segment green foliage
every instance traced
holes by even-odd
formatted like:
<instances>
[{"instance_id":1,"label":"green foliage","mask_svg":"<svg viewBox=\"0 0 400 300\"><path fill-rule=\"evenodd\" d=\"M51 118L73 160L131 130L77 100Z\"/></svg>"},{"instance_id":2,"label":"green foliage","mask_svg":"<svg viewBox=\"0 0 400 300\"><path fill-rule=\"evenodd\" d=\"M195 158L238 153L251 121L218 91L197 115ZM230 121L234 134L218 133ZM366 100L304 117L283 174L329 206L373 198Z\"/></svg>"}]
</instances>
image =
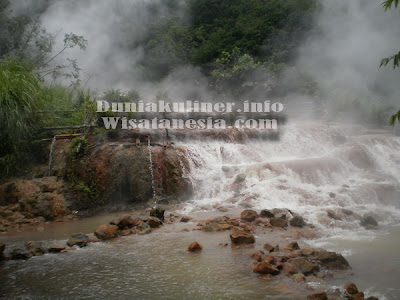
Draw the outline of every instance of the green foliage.
<instances>
[{"instance_id":1,"label":"green foliage","mask_svg":"<svg viewBox=\"0 0 400 300\"><path fill-rule=\"evenodd\" d=\"M99 195L99 192L97 187L95 184L89 185L91 186L86 185L84 181L80 181L76 186L75 184L75 189L85 194L91 199L97 199Z\"/></svg>"},{"instance_id":2,"label":"green foliage","mask_svg":"<svg viewBox=\"0 0 400 300\"><path fill-rule=\"evenodd\" d=\"M216 67L211 75L215 89L220 92L229 91L229 95L227 96L234 97L239 96L249 90L257 87L261 87L266 90L270 89L269 83L271 76L267 70L266 65L255 61L249 54L240 54L240 50L236 47L230 52L224 51L216 61Z\"/></svg>"},{"instance_id":3,"label":"green foliage","mask_svg":"<svg viewBox=\"0 0 400 300\"><path fill-rule=\"evenodd\" d=\"M398 53L392 56L384 58L381 60L380 67L385 66L387 66L392 60L393 62L393 69L400 66L400 52L398 52Z\"/></svg>"},{"instance_id":4,"label":"green foliage","mask_svg":"<svg viewBox=\"0 0 400 300\"><path fill-rule=\"evenodd\" d=\"M396 114L392 115L389 120L389 124L392 126L395 126L397 120L397 122L400 122L400 109Z\"/></svg>"},{"instance_id":5,"label":"green foliage","mask_svg":"<svg viewBox=\"0 0 400 300\"><path fill-rule=\"evenodd\" d=\"M397 8L399 4L399 0L387 0L383 2L382 5L384 7L385 11L390 10L394 4L395 9L396 8Z\"/></svg>"},{"instance_id":6,"label":"green foliage","mask_svg":"<svg viewBox=\"0 0 400 300\"><path fill-rule=\"evenodd\" d=\"M3 175L7 175L16 167L17 162L27 158L26 154L33 132L37 126L37 117L35 113L43 95L43 91L40 83L33 73L30 65L11 58L5 61L0 61L0 166L4 171Z\"/></svg>"},{"instance_id":7,"label":"green foliage","mask_svg":"<svg viewBox=\"0 0 400 300\"><path fill-rule=\"evenodd\" d=\"M83 158L88 152L89 145L86 137L77 137L73 139L72 138L70 145L71 157L73 162L77 161L79 159Z\"/></svg>"}]
</instances>

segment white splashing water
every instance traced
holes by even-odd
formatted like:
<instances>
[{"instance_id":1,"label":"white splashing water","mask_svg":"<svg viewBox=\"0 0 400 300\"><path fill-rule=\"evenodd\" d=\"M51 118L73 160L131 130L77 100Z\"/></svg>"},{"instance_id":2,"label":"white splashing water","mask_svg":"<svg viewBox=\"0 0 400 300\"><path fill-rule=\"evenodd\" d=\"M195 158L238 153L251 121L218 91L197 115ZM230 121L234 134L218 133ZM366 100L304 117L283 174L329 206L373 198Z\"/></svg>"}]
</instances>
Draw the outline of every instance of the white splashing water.
<instances>
[{"instance_id":1,"label":"white splashing water","mask_svg":"<svg viewBox=\"0 0 400 300\"><path fill-rule=\"evenodd\" d=\"M345 215L341 209L350 210L358 215L371 214L382 224L397 223L400 219L400 138L389 133L369 131L361 126L317 123L288 124L279 142L248 139L244 144L238 144L212 140L190 141L184 142L191 165L191 178L194 188L194 199L187 204L183 211L211 210L218 206L237 207L246 202L252 205L254 209L288 208L300 214L320 229L335 235L341 231L360 229L359 220ZM236 176L242 173L247 175L241 190L235 190L234 181ZM327 214L328 208L341 215L342 220L331 219ZM347 138L338 142L338 136Z\"/></svg>"}]
</instances>

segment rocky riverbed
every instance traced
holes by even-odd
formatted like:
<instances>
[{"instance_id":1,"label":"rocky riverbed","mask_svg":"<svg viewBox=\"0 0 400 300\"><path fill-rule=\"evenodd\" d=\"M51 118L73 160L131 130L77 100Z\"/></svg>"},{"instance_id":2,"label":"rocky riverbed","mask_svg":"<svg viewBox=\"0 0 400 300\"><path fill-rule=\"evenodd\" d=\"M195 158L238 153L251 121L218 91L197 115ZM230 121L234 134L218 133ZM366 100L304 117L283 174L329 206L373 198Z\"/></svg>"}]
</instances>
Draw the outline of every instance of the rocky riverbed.
<instances>
[{"instance_id":1,"label":"rocky riverbed","mask_svg":"<svg viewBox=\"0 0 400 300\"><path fill-rule=\"evenodd\" d=\"M216 257L219 250L224 258L226 255L225 248L229 248L232 256L240 256L240 260L245 263L249 276L261 282L266 281L276 286L271 288L272 292L295 299L378 299L371 296L367 297L352 283L348 283L352 275L351 267L346 259L339 253L311 247L307 243L307 239L318 238L319 234L312 224L307 223L301 216L287 209L263 210L259 212L249 209L241 211L240 215L229 214L216 216L206 219L199 219L195 216L182 215L169 207L157 207L150 209L137 211L114 218L105 224L99 224L93 232L71 234L66 241L25 241L15 242L10 245L0 244L0 249L4 260L28 260L44 255L44 259L52 260L51 255L69 255L77 250L86 248L99 243L117 244L129 251L135 248L128 239L134 237L137 241L147 236L162 243L170 235L181 236L184 241L190 236L194 239L199 237L192 233L203 232L202 237L197 241L193 241L184 247L176 247L170 251L178 251L179 255L186 256L185 251L207 256L211 250ZM153 249L155 255L164 248L161 244L159 249ZM202 242L204 238L215 242L212 244ZM226 272L232 272L231 268L227 268ZM8 262L3 262L3 266L7 266Z\"/></svg>"}]
</instances>

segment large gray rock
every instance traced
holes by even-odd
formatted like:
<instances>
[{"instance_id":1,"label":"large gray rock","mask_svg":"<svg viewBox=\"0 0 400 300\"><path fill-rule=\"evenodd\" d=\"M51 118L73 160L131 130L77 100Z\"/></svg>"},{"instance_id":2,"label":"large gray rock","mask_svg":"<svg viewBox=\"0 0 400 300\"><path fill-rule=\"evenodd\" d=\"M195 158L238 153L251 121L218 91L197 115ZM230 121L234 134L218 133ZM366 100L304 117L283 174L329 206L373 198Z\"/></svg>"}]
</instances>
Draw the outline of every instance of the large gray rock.
<instances>
[{"instance_id":1,"label":"large gray rock","mask_svg":"<svg viewBox=\"0 0 400 300\"><path fill-rule=\"evenodd\" d=\"M365 215L367 216L363 216L360 223L361 225L362 226L368 229L373 228L378 226L378 222L371 216L369 215Z\"/></svg>"},{"instance_id":2,"label":"large gray rock","mask_svg":"<svg viewBox=\"0 0 400 300\"><path fill-rule=\"evenodd\" d=\"M82 233L78 233L71 236L67 242L67 245L70 247L77 245L75 246L83 247L87 246L89 238L88 236Z\"/></svg>"},{"instance_id":3,"label":"large gray rock","mask_svg":"<svg viewBox=\"0 0 400 300\"><path fill-rule=\"evenodd\" d=\"M14 260L25 260L31 258L32 256L31 252L29 250L22 248L17 248L13 250L12 249L11 255L11 259Z\"/></svg>"}]
</instances>

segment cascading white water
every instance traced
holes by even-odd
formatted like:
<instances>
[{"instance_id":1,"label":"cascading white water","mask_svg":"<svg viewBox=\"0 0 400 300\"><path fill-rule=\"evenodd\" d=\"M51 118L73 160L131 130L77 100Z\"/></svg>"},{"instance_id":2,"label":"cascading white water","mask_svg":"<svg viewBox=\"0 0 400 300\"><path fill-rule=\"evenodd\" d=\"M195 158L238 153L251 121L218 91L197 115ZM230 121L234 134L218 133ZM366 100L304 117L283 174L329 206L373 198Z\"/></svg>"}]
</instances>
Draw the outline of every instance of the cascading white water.
<instances>
[{"instance_id":1,"label":"cascading white water","mask_svg":"<svg viewBox=\"0 0 400 300\"><path fill-rule=\"evenodd\" d=\"M52 174L52 165L54 150L56 142L56 136L54 136L50 147L49 159L48 172L48 176L51 176Z\"/></svg>"},{"instance_id":2,"label":"cascading white water","mask_svg":"<svg viewBox=\"0 0 400 300\"><path fill-rule=\"evenodd\" d=\"M185 207L186 211L205 209L213 209L218 206L234 207L247 202L257 209L288 208L302 215L310 222L322 229L334 231L359 228L359 221L345 216L340 220L335 220L327 216L328 208L338 212L345 208L359 215L373 214L380 223L392 223L400 221L400 138L389 134L371 132L360 126L316 123L287 124L279 142L248 139L244 144L205 140L184 142L191 165L191 176L195 193L194 199ZM239 191L232 185L237 175L242 173L247 175L244 184Z\"/></svg>"}]
</instances>

